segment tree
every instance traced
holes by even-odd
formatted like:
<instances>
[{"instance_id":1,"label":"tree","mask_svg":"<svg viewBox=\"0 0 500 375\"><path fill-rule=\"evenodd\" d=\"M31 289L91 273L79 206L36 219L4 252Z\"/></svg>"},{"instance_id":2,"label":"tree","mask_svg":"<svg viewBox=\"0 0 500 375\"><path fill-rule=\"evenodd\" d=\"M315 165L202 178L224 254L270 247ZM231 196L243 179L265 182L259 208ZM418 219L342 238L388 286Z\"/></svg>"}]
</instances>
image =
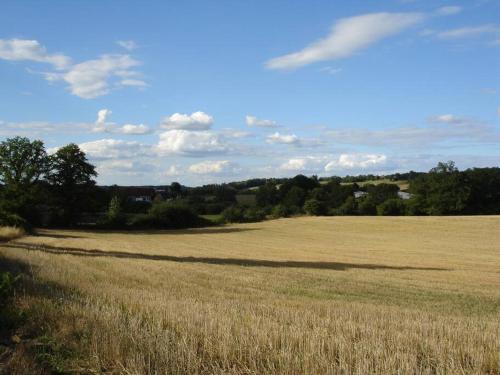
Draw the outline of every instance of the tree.
<instances>
[{"instance_id":1,"label":"tree","mask_svg":"<svg viewBox=\"0 0 500 375\"><path fill-rule=\"evenodd\" d=\"M357 203L354 197L353 196L349 196L346 200L335 212L336 212L341 215L356 215L357 213Z\"/></svg>"},{"instance_id":2,"label":"tree","mask_svg":"<svg viewBox=\"0 0 500 375\"><path fill-rule=\"evenodd\" d=\"M378 215L387 216L395 216L404 215L405 211L405 204L403 200L396 198L393 198L389 199L377 206L377 211Z\"/></svg>"},{"instance_id":3,"label":"tree","mask_svg":"<svg viewBox=\"0 0 500 375\"><path fill-rule=\"evenodd\" d=\"M358 199L358 210L360 215L376 215L377 213L377 207L372 197L368 196L366 196Z\"/></svg>"},{"instance_id":4,"label":"tree","mask_svg":"<svg viewBox=\"0 0 500 375\"><path fill-rule=\"evenodd\" d=\"M390 199L394 199L398 197L397 193L398 193L399 189L398 185L394 184L381 183L377 185L367 185L366 189L371 199L376 206Z\"/></svg>"},{"instance_id":5,"label":"tree","mask_svg":"<svg viewBox=\"0 0 500 375\"><path fill-rule=\"evenodd\" d=\"M70 144L59 149L50 159L50 171L48 179L55 190L56 203L62 208L62 218L66 224L74 224L77 220L81 212L89 207L90 192L95 184L93 178L98 176L94 166L88 162L85 153L75 144Z\"/></svg>"},{"instance_id":6,"label":"tree","mask_svg":"<svg viewBox=\"0 0 500 375\"><path fill-rule=\"evenodd\" d=\"M470 194L468 198L466 212L468 214L500 214L500 168L472 168L474 169L469 169L464 172L465 178L470 187Z\"/></svg>"},{"instance_id":7,"label":"tree","mask_svg":"<svg viewBox=\"0 0 500 375\"><path fill-rule=\"evenodd\" d=\"M19 215L26 219L32 219L33 215L33 208L40 192L40 181L47 172L48 158L42 141L36 140L31 142L28 138L18 137L10 138L0 143L0 182L4 185L2 191L2 209L8 212Z\"/></svg>"},{"instance_id":8,"label":"tree","mask_svg":"<svg viewBox=\"0 0 500 375\"><path fill-rule=\"evenodd\" d=\"M298 210L303 206L305 200L306 194L306 192L301 188L297 186L292 186L284 197L282 202L287 206L293 209Z\"/></svg>"},{"instance_id":9,"label":"tree","mask_svg":"<svg viewBox=\"0 0 500 375\"><path fill-rule=\"evenodd\" d=\"M410 181L410 191L414 194L418 196L421 201L425 213L432 215L448 215L461 214L465 213L471 192L471 188L466 175L458 171L454 163L450 161L447 163L440 163L428 173L420 176Z\"/></svg>"},{"instance_id":10,"label":"tree","mask_svg":"<svg viewBox=\"0 0 500 375\"><path fill-rule=\"evenodd\" d=\"M305 201L304 206L304 210L308 215L317 216L324 214L324 208L320 201L317 201L319 200L312 198L314 199L309 199Z\"/></svg>"},{"instance_id":11,"label":"tree","mask_svg":"<svg viewBox=\"0 0 500 375\"><path fill-rule=\"evenodd\" d=\"M256 201L258 206L263 207L277 204L279 201L279 197L278 190L274 183L267 183L261 186L257 191L256 196Z\"/></svg>"},{"instance_id":12,"label":"tree","mask_svg":"<svg viewBox=\"0 0 500 375\"><path fill-rule=\"evenodd\" d=\"M170 186L170 191L172 195L174 198L178 198L182 196L182 185L178 182L172 182Z\"/></svg>"},{"instance_id":13,"label":"tree","mask_svg":"<svg viewBox=\"0 0 500 375\"><path fill-rule=\"evenodd\" d=\"M124 219L124 216L120 201L120 199L116 196L114 196L111 200L109 206L107 214L107 218L109 222L114 224L123 223Z\"/></svg>"}]
</instances>

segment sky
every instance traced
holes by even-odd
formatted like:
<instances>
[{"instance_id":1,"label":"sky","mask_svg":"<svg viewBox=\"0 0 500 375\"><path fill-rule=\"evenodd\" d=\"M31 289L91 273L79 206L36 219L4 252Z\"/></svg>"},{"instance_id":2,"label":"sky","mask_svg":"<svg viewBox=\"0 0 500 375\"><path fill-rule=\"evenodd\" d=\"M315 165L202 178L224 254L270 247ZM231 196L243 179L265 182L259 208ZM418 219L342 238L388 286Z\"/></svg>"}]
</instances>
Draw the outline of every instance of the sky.
<instances>
[{"instance_id":1,"label":"sky","mask_svg":"<svg viewBox=\"0 0 500 375\"><path fill-rule=\"evenodd\" d=\"M300 174L324 176L366 174L387 174L412 170L427 171L441 161L454 160L459 168L500 166L500 0L349 0L159 1L43 1L3 0L0 4L0 141L17 135L43 140L49 153L68 143L77 143L97 167L99 184L162 185L177 181L191 186L261 177L284 177Z\"/></svg>"}]
</instances>

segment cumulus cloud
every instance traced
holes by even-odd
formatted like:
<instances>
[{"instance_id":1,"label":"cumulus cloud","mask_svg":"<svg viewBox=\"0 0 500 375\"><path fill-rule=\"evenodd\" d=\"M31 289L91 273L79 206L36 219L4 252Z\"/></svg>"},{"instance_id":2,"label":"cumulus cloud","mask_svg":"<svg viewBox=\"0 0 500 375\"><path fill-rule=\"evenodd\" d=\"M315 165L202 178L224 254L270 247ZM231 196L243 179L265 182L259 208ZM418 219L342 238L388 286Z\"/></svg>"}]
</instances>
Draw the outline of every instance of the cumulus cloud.
<instances>
[{"instance_id":1,"label":"cumulus cloud","mask_svg":"<svg viewBox=\"0 0 500 375\"><path fill-rule=\"evenodd\" d=\"M475 37L487 34L500 34L500 28L491 24L487 24L489 25L484 25L469 27L458 28L444 31L438 33L437 36L442 39L457 39L462 38Z\"/></svg>"},{"instance_id":2,"label":"cumulus cloud","mask_svg":"<svg viewBox=\"0 0 500 375\"><path fill-rule=\"evenodd\" d=\"M213 117L201 111L197 111L189 115L187 114L175 113L170 116L164 118L160 127L171 130L175 129L192 130L208 130L212 125L214 121Z\"/></svg>"},{"instance_id":3,"label":"cumulus cloud","mask_svg":"<svg viewBox=\"0 0 500 375\"><path fill-rule=\"evenodd\" d=\"M260 127L271 128L278 127L277 123L275 121L266 119L259 119L256 117L251 115L247 115L245 118L247 126Z\"/></svg>"},{"instance_id":4,"label":"cumulus cloud","mask_svg":"<svg viewBox=\"0 0 500 375\"><path fill-rule=\"evenodd\" d=\"M234 167L230 161L226 160L222 160L214 161L208 160L204 161L189 166L188 170L192 173L199 174L220 174L224 173L231 172Z\"/></svg>"},{"instance_id":5,"label":"cumulus cloud","mask_svg":"<svg viewBox=\"0 0 500 375\"><path fill-rule=\"evenodd\" d=\"M118 45L129 51L131 51L137 48L138 48L138 46L136 42L132 40L121 40L116 42Z\"/></svg>"},{"instance_id":6,"label":"cumulus cloud","mask_svg":"<svg viewBox=\"0 0 500 375\"><path fill-rule=\"evenodd\" d=\"M35 40L13 39L6 40L4 39L0 39L0 59L12 61L17 61L26 60L50 64L57 69L63 69L70 65L71 61L69 57L62 54L49 54L44 46Z\"/></svg>"},{"instance_id":7,"label":"cumulus cloud","mask_svg":"<svg viewBox=\"0 0 500 375\"><path fill-rule=\"evenodd\" d=\"M98 132L117 133L131 135L141 135L150 133L151 131L149 127L143 124L136 125L134 124L126 124L122 126L118 126L115 124L106 120L112 115L112 111L108 109L100 109L97 115L97 119L92 130L94 132Z\"/></svg>"},{"instance_id":8,"label":"cumulus cloud","mask_svg":"<svg viewBox=\"0 0 500 375\"><path fill-rule=\"evenodd\" d=\"M379 155L375 154L363 154L359 153L357 154L341 154L338 158L327 163L323 169L327 172L331 172L337 170L366 169L371 168L385 164L387 161L387 156L382 154Z\"/></svg>"},{"instance_id":9,"label":"cumulus cloud","mask_svg":"<svg viewBox=\"0 0 500 375\"><path fill-rule=\"evenodd\" d=\"M318 170L323 162L323 158L312 156L307 156L303 157L298 157L292 158L288 160L284 163L280 165L279 169L283 171L303 172L314 171Z\"/></svg>"},{"instance_id":10,"label":"cumulus cloud","mask_svg":"<svg viewBox=\"0 0 500 375\"><path fill-rule=\"evenodd\" d=\"M294 134L288 134L290 135L283 134L279 134L281 133L277 132L271 135L270 135L266 138L266 142L272 144L280 144L297 145L300 143L300 139Z\"/></svg>"},{"instance_id":11,"label":"cumulus cloud","mask_svg":"<svg viewBox=\"0 0 500 375\"><path fill-rule=\"evenodd\" d=\"M147 125L141 124L136 125L134 124L126 124L122 126L118 128L117 127L117 132L124 134L135 135L141 135L150 133L151 131Z\"/></svg>"},{"instance_id":12,"label":"cumulus cloud","mask_svg":"<svg viewBox=\"0 0 500 375\"><path fill-rule=\"evenodd\" d=\"M435 13L437 15L441 16L445 16L454 15L459 13L462 11L462 7L458 6L444 6L442 7L437 9Z\"/></svg>"},{"instance_id":13,"label":"cumulus cloud","mask_svg":"<svg viewBox=\"0 0 500 375\"><path fill-rule=\"evenodd\" d=\"M133 158L148 155L150 146L145 145L135 141L129 141L110 139L101 139L99 140L82 143L79 146L91 159L105 159L128 158Z\"/></svg>"},{"instance_id":14,"label":"cumulus cloud","mask_svg":"<svg viewBox=\"0 0 500 375\"><path fill-rule=\"evenodd\" d=\"M328 36L313 43L299 51L272 59L267 62L266 66L271 69L289 69L298 68L313 63L321 61L338 59L347 57L364 48L380 40L400 32L422 21L425 17L420 13L372 13L341 19L333 26L331 32Z\"/></svg>"},{"instance_id":15,"label":"cumulus cloud","mask_svg":"<svg viewBox=\"0 0 500 375\"><path fill-rule=\"evenodd\" d=\"M192 131L180 129L175 129L164 132L160 134L160 140L156 147L157 150L160 155L166 155L173 154L191 156L201 156L209 154L221 154L229 151L229 146L223 137L215 133L208 131Z\"/></svg>"},{"instance_id":16,"label":"cumulus cloud","mask_svg":"<svg viewBox=\"0 0 500 375\"><path fill-rule=\"evenodd\" d=\"M94 132L105 132L106 130L106 122L108 118L112 113L112 111L108 109L102 109L98 111L97 116L97 120L96 120L94 128L91 130Z\"/></svg>"},{"instance_id":17,"label":"cumulus cloud","mask_svg":"<svg viewBox=\"0 0 500 375\"><path fill-rule=\"evenodd\" d=\"M69 91L74 95L86 99L92 99L109 93L112 89L127 86L132 86L141 88L147 86L139 72L132 70L141 64L129 55L118 54L114 55L106 54L97 59L85 61L74 65L68 56L61 54L50 54L45 47L35 40L17 39L0 39L0 59L12 61L31 61L49 64L56 70L42 73L48 82L65 82L68 86Z\"/></svg>"},{"instance_id":18,"label":"cumulus cloud","mask_svg":"<svg viewBox=\"0 0 500 375\"><path fill-rule=\"evenodd\" d=\"M133 86L146 86L145 82L137 78L130 78L140 74L131 69L139 65L139 62L128 55L104 55L97 59L89 60L78 64L72 65L65 73L45 73L45 78L50 82L64 81L68 84L68 88L73 95L86 99L92 99L109 93L112 87Z\"/></svg>"}]
</instances>

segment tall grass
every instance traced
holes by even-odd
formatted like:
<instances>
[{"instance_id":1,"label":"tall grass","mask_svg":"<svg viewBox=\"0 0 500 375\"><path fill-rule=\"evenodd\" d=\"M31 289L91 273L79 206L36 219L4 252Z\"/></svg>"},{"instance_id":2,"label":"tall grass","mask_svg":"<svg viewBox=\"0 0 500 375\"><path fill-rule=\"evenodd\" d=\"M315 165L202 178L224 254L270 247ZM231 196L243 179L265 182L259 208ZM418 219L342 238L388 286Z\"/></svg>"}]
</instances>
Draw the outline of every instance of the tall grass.
<instances>
[{"instance_id":1,"label":"tall grass","mask_svg":"<svg viewBox=\"0 0 500 375\"><path fill-rule=\"evenodd\" d=\"M44 341L33 348L44 347L43 365L74 372L141 374L231 374L409 373L438 374L500 373L500 277L499 230L500 218L302 218L216 228L137 234L46 231L43 237L28 237L3 246L0 253L12 262L31 265L35 278L25 278L25 293L18 301L29 310L33 327L43 327Z\"/></svg>"},{"instance_id":2,"label":"tall grass","mask_svg":"<svg viewBox=\"0 0 500 375\"><path fill-rule=\"evenodd\" d=\"M22 237L26 234L24 230L22 228L3 226L5 227L0 227L0 241L7 241Z\"/></svg>"}]
</instances>

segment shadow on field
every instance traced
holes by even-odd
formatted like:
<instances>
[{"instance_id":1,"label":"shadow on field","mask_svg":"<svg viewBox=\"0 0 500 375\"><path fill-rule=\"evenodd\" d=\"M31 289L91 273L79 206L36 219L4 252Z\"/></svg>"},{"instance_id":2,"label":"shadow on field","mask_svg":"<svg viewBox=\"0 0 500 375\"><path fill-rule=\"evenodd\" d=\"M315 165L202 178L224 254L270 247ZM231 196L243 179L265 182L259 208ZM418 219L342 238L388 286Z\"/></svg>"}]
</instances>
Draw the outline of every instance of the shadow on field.
<instances>
[{"instance_id":1,"label":"shadow on field","mask_svg":"<svg viewBox=\"0 0 500 375\"><path fill-rule=\"evenodd\" d=\"M71 234L56 233L44 231L39 231L32 235L38 237L47 238L66 239L70 238L71 239L79 239L83 237Z\"/></svg>"},{"instance_id":2,"label":"shadow on field","mask_svg":"<svg viewBox=\"0 0 500 375\"><path fill-rule=\"evenodd\" d=\"M86 234L99 233L97 234L108 233L131 235L140 235L144 234L153 235L157 234L168 235L185 235L208 234L215 234L236 233L259 230L259 228L246 227L242 228L226 227L209 227L207 228L174 229L150 230L127 230L129 231L121 230L97 229L78 229L78 232L81 232L81 235L70 234L60 233L62 232L57 233L53 230L47 230L43 229L38 231L34 236L39 237L54 238L61 239L72 238L76 239L81 238L87 238Z\"/></svg>"},{"instance_id":3,"label":"shadow on field","mask_svg":"<svg viewBox=\"0 0 500 375\"><path fill-rule=\"evenodd\" d=\"M3 246L18 249L22 249L30 251L39 251L59 255L67 254L85 257L107 257L127 259L135 259L178 262L183 263L199 263L221 265L232 265L248 267L294 268L323 269L341 271L349 269L392 270L415 270L438 271L446 271L451 269L444 268L424 267L398 266L391 266L379 264L365 264L333 262L284 261L249 259L227 258L195 257L183 257L168 255L162 255L122 252L118 251L106 251L95 249L86 249L63 247L65 248L46 245L29 244L20 242L12 242Z\"/></svg>"}]
</instances>

